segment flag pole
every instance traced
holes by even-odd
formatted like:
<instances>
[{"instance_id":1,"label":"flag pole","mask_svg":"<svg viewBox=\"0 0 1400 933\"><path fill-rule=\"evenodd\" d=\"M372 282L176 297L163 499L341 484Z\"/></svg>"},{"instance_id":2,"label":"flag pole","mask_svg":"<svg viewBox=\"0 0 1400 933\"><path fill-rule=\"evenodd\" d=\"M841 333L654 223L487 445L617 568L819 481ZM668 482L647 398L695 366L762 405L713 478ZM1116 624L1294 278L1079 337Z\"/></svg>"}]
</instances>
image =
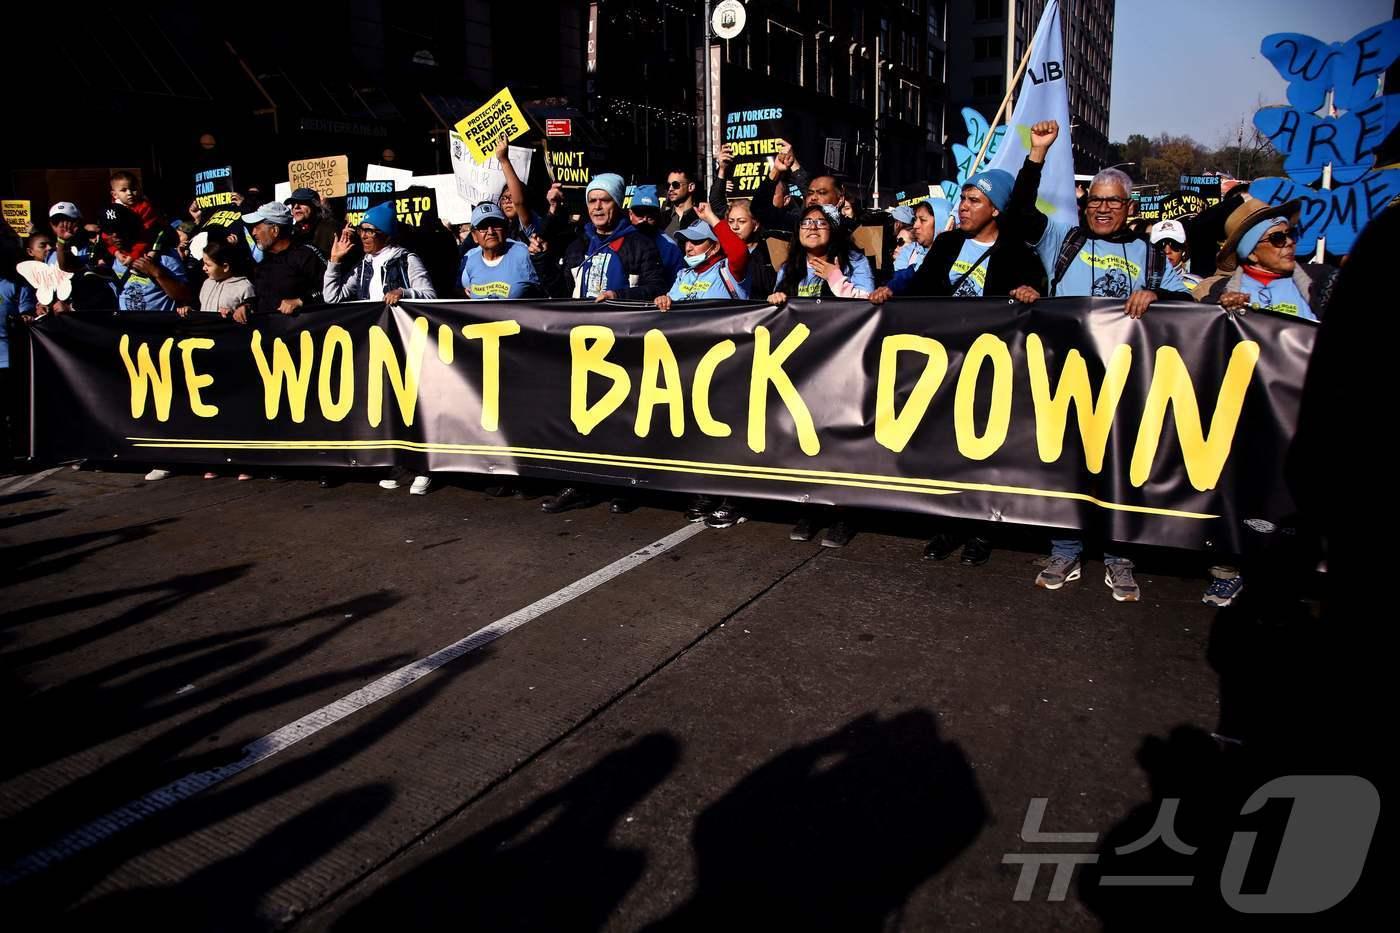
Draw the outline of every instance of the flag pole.
<instances>
[{"instance_id":1,"label":"flag pole","mask_svg":"<svg viewBox=\"0 0 1400 933\"><path fill-rule=\"evenodd\" d=\"M1004 113L1011 99L1013 90L1021 79L1027 67L1035 48L1032 42L1027 49L1011 82L991 122L987 133L976 159L972 165L972 173L979 171L987 150ZM1011 42L1010 35L1007 43Z\"/></svg>"}]
</instances>

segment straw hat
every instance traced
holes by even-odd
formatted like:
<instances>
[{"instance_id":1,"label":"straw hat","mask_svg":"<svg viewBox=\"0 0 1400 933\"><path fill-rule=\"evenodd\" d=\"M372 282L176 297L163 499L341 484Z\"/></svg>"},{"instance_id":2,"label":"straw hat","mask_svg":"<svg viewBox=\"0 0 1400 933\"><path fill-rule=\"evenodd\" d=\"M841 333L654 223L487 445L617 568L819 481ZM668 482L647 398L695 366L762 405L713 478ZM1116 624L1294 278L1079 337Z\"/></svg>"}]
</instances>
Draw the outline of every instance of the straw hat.
<instances>
[{"instance_id":1,"label":"straw hat","mask_svg":"<svg viewBox=\"0 0 1400 933\"><path fill-rule=\"evenodd\" d=\"M1226 238L1217 258L1217 271L1231 272L1238 266L1236 250L1245 232L1262 220L1273 218L1286 218L1294 227L1298 224L1301 212L1301 201L1296 199L1275 206L1255 198L1246 197L1241 205L1231 212L1225 223Z\"/></svg>"}]
</instances>

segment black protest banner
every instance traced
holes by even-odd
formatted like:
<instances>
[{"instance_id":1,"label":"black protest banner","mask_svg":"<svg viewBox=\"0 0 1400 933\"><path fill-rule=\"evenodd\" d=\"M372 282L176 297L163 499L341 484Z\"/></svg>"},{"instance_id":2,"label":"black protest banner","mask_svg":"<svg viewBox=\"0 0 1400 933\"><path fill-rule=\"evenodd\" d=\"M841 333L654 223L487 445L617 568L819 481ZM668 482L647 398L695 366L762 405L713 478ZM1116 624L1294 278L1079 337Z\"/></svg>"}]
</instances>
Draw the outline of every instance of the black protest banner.
<instances>
[{"instance_id":1,"label":"black protest banner","mask_svg":"<svg viewBox=\"0 0 1400 933\"><path fill-rule=\"evenodd\" d=\"M1160 219L1178 219L1185 216L1193 216L1199 213L1207 207L1205 199L1195 191L1179 191L1168 195L1161 201Z\"/></svg>"},{"instance_id":2,"label":"black protest banner","mask_svg":"<svg viewBox=\"0 0 1400 933\"><path fill-rule=\"evenodd\" d=\"M198 208L202 210L233 206L235 190L233 179L232 167L228 165L194 172L194 199Z\"/></svg>"},{"instance_id":3,"label":"black protest banner","mask_svg":"<svg viewBox=\"0 0 1400 933\"><path fill-rule=\"evenodd\" d=\"M751 195L768 176L770 166L781 150L784 137L783 108L765 105L732 110L725 114L723 141L735 156L732 176L734 183L733 198Z\"/></svg>"},{"instance_id":4,"label":"black protest banner","mask_svg":"<svg viewBox=\"0 0 1400 933\"><path fill-rule=\"evenodd\" d=\"M439 219L436 190L425 186L413 186L394 193L393 203L397 221L403 225L420 228L439 227Z\"/></svg>"},{"instance_id":5,"label":"black protest banner","mask_svg":"<svg viewBox=\"0 0 1400 933\"><path fill-rule=\"evenodd\" d=\"M1211 206L1218 203L1221 199L1221 177L1217 175L1180 175L1179 180L1179 189L1183 192L1192 192L1198 195L1203 199L1206 206Z\"/></svg>"},{"instance_id":6,"label":"black protest banner","mask_svg":"<svg viewBox=\"0 0 1400 933\"><path fill-rule=\"evenodd\" d=\"M1139 322L1124 316L1121 301L1065 298L1025 306L992 299L795 302L783 309L745 302L704 302L685 312L608 308L580 302L355 303L257 319L246 328L210 315L52 315L33 329L34 452L45 459L248 465L385 466L545 477L559 480L881 509L1079 529L1115 540L1193 548L1237 546L1244 519L1284 522L1293 510L1281 478L1315 326L1280 314L1220 315L1192 303L1159 303Z\"/></svg>"},{"instance_id":7,"label":"black protest banner","mask_svg":"<svg viewBox=\"0 0 1400 933\"><path fill-rule=\"evenodd\" d=\"M391 180L381 179L368 181L348 182L346 188L346 223L353 227L359 224L367 210L392 199L395 194L395 183Z\"/></svg>"}]
</instances>

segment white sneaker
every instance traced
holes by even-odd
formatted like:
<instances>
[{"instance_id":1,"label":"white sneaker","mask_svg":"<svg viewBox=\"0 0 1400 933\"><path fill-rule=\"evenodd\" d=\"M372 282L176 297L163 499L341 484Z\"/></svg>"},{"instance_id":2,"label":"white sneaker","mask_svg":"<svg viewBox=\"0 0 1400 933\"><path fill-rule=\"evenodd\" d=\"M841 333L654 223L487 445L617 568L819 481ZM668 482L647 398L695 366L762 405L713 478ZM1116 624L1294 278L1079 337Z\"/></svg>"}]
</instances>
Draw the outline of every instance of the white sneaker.
<instances>
[{"instance_id":1,"label":"white sneaker","mask_svg":"<svg viewBox=\"0 0 1400 933\"><path fill-rule=\"evenodd\" d=\"M428 491L432 483L431 477L426 475L416 475L413 480L410 489L410 494L415 495L425 495Z\"/></svg>"},{"instance_id":2,"label":"white sneaker","mask_svg":"<svg viewBox=\"0 0 1400 933\"><path fill-rule=\"evenodd\" d=\"M380 488L388 490L394 490L398 489L400 485L397 479L388 478L379 481Z\"/></svg>"},{"instance_id":3,"label":"white sneaker","mask_svg":"<svg viewBox=\"0 0 1400 933\"><path fill-rule=\"evenodd\" d=\"M151 470L145 475L144 479L151 482L163 480L167 478L171 475L171 470L156 468Z\"/></svg>"}]
</instances>

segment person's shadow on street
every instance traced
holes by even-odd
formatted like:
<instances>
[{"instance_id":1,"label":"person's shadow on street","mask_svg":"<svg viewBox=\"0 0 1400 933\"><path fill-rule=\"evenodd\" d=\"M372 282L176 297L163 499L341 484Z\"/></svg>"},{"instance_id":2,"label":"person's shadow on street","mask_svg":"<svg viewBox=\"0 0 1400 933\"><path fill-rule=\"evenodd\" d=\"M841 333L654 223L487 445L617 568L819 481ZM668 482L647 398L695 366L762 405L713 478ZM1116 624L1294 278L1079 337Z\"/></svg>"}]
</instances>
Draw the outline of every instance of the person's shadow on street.
<instances>
[{"instance_id":1,"label":"person's shadow on street","mask_svg":"<svg viewBox=\"0 0 1400 933\"><path fill-rule=\"evenodd\" d=\"M691 899L650 927L651 931L765 929L862 931L887 929L915 889L947 864L974 841L989 815L969 762L958 745L940 739L934 714L920 708L883 719L868 713L815 742L790 748L752 772L698 817L693 836L699 882Z\"/></svg>"}]
</instances>

